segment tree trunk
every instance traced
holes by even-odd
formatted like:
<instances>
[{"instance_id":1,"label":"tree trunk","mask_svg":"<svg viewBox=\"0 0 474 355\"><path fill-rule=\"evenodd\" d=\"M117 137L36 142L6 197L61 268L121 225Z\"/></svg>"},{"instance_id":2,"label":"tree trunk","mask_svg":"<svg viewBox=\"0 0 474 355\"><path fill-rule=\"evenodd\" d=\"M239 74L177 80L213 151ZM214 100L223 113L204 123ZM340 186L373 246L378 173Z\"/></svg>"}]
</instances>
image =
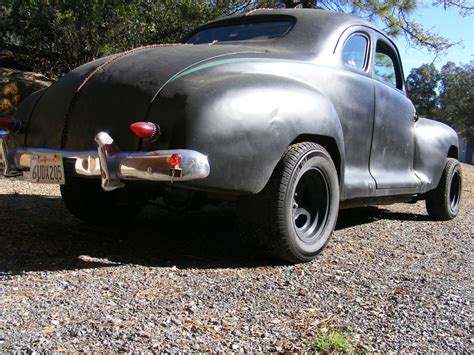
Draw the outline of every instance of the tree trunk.
<instances>
[{"instance_id":1,"label":"tree trunk","mask_svg":"<svg viewBox=\"0 0 474 355\"><path fill-rule=\"evenodd\" d=\"M283 0L282 2L285 4L286 8L294 8L300 5L304 8L315 8L317 3L317 0Z\"/></svg>"}]
</instances>

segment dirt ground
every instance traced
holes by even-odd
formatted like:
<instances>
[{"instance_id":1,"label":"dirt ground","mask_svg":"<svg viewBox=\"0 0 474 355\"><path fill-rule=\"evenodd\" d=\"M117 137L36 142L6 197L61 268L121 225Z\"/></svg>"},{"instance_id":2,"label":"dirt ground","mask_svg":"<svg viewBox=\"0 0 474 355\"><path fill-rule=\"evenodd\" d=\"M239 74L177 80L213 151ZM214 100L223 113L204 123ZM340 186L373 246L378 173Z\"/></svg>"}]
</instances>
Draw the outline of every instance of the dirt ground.
<instances>
[{"instance_id":1,"label":"dirt ground","mask_svg":"<svg viewBox=\"0 0 474 355\"><path fill-rule=\"evenodd\" d=\"M64 207L57 187L32 185L28 182L0 180L0 351L16 350L129 351L295 351L307 349L308 343L316 334L329 329L344 333L353 341L370 350L387 351L453 351L466 352L474 350L472 312L473 276L474 167L464 165L464 195L460 215L451 222L434 222L427 217L423 202L341 211L335 233L326 250L312 263L297 265L280 265L241 242L231 209L212 208L180 217L171 217L152 207L147 208L133 225L118 228L101 228L88 225L72 217Z\"/></svg>"}]
</instances>

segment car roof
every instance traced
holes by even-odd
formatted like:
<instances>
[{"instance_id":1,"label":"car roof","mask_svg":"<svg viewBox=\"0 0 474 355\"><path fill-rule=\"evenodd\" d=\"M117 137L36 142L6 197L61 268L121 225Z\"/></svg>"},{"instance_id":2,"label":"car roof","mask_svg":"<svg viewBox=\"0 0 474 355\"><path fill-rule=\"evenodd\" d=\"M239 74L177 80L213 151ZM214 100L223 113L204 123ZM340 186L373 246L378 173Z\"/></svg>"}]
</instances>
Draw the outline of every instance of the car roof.
<instances>
[{"instance_id":1,"label":"car roof","mask_svg":"<svg viewBox=\"0 0 474 355\"><path fill-rule=\"evenodd\" d=\"M299 21L303 21L308 27L312 24L315 25L319 22L322 22L333 27L339 26L344 24L348 26L355 25L364 25L374 27L371 23L361 18L351 14L327 10L302 8L284 9L279 9L263 8L253 10L246 13L228 16L209 22L209 24L233 19L262 16L293 16Z\"/></svg>"},{"instance_id":2,"label":"car roof","mask_svg":"<svg viewBox=\"0 0 474 355\"><path fill-rule=\"evenodd\" d=\"M288 19L295 22L293 29L285 36L276 40L272 40L273 45L281 50L288 50L292 51L317 53L334 47L342 32L346 29L352 26L362 26L369 27L380 32L377 27L362 18L349 14L326 10L296 8L298 9L257 9L246 13L224 17L210 22L198 28L195 32L205 28L244 22L251 22L261 20ZM259 42L264 44L264 41Z\"/></svg>"}]
</instances>

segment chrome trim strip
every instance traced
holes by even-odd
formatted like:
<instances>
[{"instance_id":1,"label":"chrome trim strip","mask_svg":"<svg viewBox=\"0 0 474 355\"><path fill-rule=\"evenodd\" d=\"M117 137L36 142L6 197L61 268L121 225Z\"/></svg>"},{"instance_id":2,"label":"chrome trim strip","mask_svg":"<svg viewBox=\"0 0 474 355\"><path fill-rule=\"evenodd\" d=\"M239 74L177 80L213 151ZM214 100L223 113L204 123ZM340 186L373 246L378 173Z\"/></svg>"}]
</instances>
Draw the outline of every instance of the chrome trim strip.
<instances>
[{"instance_id":1,"label":"chrome trim strip","mask_svg":"<svg viewBox=\"0 0 474 355\"><path fill-rule=\"evenodd\" d=\"M0 131L0 157L3 157L3 176L8 177L20 176L29 169L32 155L47 154L61 154L64 159L75 160L74 170L77 175L92 177L100 177L102 181L102 188L106 191L111 191L125 186L123 181L130 180L139 180L171 182L187 181L206 178L210 173L208 158L204 155L196 151L183 149L140 152L121 152L110 135L104 132L97 134L95 138L98 145L97 151L76 151L56 150L40 148L27 148L18 146L6 131ZM168 161L172 154L179 154L181 158L181 174L177 177L170 168Z\"/></svg>"}]
</instances>

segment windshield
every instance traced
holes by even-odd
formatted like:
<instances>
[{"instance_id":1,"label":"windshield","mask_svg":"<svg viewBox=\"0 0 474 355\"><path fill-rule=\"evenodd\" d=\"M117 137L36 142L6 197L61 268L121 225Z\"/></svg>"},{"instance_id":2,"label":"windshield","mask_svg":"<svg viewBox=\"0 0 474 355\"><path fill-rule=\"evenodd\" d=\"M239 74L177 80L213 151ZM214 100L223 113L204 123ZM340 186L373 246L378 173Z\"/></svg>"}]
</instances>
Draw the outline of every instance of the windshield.
<instances>
[{"instance_id":1,"label":"windshield","mask_svg":"<svg viewBox=\"0 0 474 355\"><path fill-rule=\"evenodd\" d=\"M219 27L215 27L204 29L193 34L184 43L197 44L211 43L215 41L221 42L232 41L242 41L278 38L286 34L292 28L293 23L289 21L269 21L265 22L248 23L233 25L227 25Z\"/></svg>"}]
</instances>

